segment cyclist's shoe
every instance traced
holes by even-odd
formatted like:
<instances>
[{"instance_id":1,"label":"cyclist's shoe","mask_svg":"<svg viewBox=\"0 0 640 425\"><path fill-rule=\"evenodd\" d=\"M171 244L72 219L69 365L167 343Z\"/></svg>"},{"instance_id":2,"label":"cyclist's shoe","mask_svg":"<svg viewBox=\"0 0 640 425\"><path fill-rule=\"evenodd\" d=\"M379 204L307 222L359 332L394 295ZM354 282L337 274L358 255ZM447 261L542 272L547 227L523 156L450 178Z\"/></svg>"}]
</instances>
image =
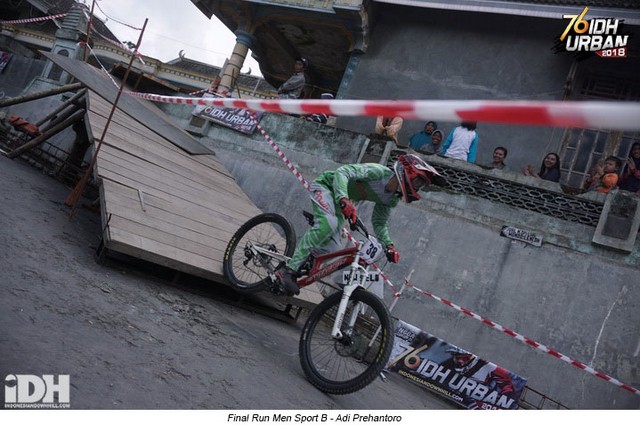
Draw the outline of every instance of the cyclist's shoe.
<instances>
[{"instance_id":1,"label":"cyclist's shoe","mask_svg":"<svg viewBox=\"0 0 640 425\"><path fill-rule=\"evenodd\" d=\"M298 295L300 293L300 289L296 282L296 272L286 266L275 272L275 274L278 278L280 282L283 286L286 293L290 296Z\"/></svg>"}]
</instances>

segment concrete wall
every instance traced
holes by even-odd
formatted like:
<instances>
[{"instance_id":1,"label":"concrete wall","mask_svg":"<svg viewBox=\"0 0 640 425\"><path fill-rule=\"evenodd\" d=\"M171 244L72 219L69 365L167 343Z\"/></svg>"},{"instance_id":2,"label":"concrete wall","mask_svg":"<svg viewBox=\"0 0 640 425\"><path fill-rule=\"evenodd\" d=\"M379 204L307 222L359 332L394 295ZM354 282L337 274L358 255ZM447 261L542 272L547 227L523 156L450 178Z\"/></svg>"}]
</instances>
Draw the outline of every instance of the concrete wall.
<instances>
[{"instance_id":1,"label":"concrete wall","mask_svg":"<svg viewBox=\"0 0 640 425\"><path fill-rule=\"evenodd\" d=\"M408 206L402 204L392 212L390 230L402 257L399 265L386 265L383 270L397 286L414 269L412 282L416 287L451 301L532 339L634 386L640 386L639 354L640 290L638 283L638 266L625 265L625 255L586 248L594 231L593 227L572 223L485 200L442 192L426 193L423 200ZM640 399L635 395L516 340L442 304L413 289L408 288L393 311L395 316L528 378L529 386L574 409L640 409ZM263 211L278 212L292 221L299 239L307 227L300 211L311 208L307 193L279 159L266 164L264 154L235 148L226 150L218 143L217 156L236 178L238 184ZM518 225L533 229L545 237L543 247L536 247L499 236L501 225ZM358 209L367 222L372 208L366 205ZM304 175L310 179L315 173L312 167L300 167ZM341 164L325 157L321 163L335 167ZM392 290L385 288L385 300L390 304ZM640 253L640 242L636 241L633 255ZM283 146L286 155L295 155L293 151Z\"/></svg>"},{"instance_id":2,"label":"concrete wall","mask_svg":"<svg viewBox=\"0 0 640 425\"><path fill-rule=\"evenodd\" d=\"M562 20L553 21L536 18L405 7L377 3L378 12L372 26L372 35L369 49L362 55L344 96L356 99L410 99L433 100L475 99L508 100L560 100L572 62L567 56L552 53L553 41L565 28ZM490 162L494 147L502 145L510 151L506 162L511 169L518 170L529 163L538 167L547 152L558 151L563 129L484 124L480 123L477 130L479 135L478 163ZM338 118L338 126L367 134L374 130L375 118ZM400 136L400 143L408 144L409 136L425 127L423 121L405 120ZM447 135L459 122L440 122L439 127Z\"/></svg>"},{"instance_id":3,"label":"concrete wall","mask_svg":"<svg viewBox=\"0 0 640 425\"><path fill-rule=\"evenodd\" d=\"M15 54L4 71L0 75L0 91L8 98L44 91L63 85L41 77L47 61L21 56ZM17 115L33 123L44 117L67 99L66 94L60 94L9 106L0 110L0 117L4 118L13 115ZM65 152L69 153L75 139L75 133L70 127L49 139L43 146L51 144ZM51 150L51 154L55 155L57 151ZM90 153L84 158L88 160Z\"/></svg>"},{"instance_id":4,"label":"concrete wall","mask_svg":"<svg viewBox=\"0 0 640 425\"><path fill-rule=\"evenodd\" d=\"M39 76L44 68L46 61L20 56L14 54L8 65L0 75L0 91L3 92L5 97L14 97L21 94L25 87L29 86L30 82L37 76Z\"/></svg>"}]
</instances>

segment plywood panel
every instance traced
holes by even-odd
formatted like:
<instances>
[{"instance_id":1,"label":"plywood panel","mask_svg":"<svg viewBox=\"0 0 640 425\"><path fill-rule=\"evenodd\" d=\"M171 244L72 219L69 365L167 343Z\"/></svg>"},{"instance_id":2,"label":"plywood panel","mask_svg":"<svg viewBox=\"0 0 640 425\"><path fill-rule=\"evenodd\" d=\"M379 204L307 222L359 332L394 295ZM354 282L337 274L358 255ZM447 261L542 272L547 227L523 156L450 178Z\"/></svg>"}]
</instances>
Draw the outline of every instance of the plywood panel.
<instances>
[{"instance_id":1,"label":"plywood panel","mask_svg":"<svg viewBox=\"0 0 640 425\"><path fill-rule=\"evenodd\" d=\"M228 241L240 225L260 211L239 188L230 174L214 157L206 155L191 155L158 135L121 110L115 110L99 152L95 170L101 184L101 201L103 217L105 247L116 251L192 274L222 281L222 260ZM111 105L103 99L89 91L88 125L94 137L102 137Z\"/></svg>"}]
</instances>

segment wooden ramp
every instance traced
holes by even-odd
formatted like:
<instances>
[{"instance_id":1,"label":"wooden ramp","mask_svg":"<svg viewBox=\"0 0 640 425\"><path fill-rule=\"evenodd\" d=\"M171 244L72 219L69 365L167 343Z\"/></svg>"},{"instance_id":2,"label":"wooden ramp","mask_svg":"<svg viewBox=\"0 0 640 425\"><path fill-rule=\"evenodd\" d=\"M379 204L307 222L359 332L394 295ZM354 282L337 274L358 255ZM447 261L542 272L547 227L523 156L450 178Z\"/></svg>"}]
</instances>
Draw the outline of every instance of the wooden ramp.
<instances>
[{"instance_id":1,"label":"wooden ramp","mask_svg":"<svg viewBox=\"0 0 640 425\"><path fill-rule=\"evenodd\" d=\"M95 170L101 184L101 208L104 227L104 243L107 248L192 274L218 281L222 280L222 258L224 247L235 231L244 221L261 212L236 185L234 180L212 155L190 155L117 108L98 156ZM99 140L113 105L90 90L88 110L90 137Z\"/></svg>"},{"instance_id":2,"label":"wooden ramp","mask_svg":"<svg viewBox=\"0 0 640 425\"><path fill-rule=\"evenodd\" d=\"M232 235L245 221L261 212L242 191L228 171L215 158L214 153L178 126L154 105L131 96L121 95L96 161L95 176L100 185L104 248L220 283L227 283L222 273L222 259L226 246ZM101 71L83 62L52 53L41 52L50 60L88 87L87 128L91 140L98 141L102 135L118 91L112 80ZM309 308L321 301L322 297L315 285L310 285L296 298L276 298L279 303Z\"/></svg>"},{"instance_id":3,"label":"wooden ramp","mask_svg":"<svg viewBox=\"0 0 640 425\"><path fill-rule=\"evenodd\" d=\"M97 158L95 173L100 184L100 194L103 229L103 245L107 249L221 283L226 283L223 277L222 262L225 248L232 235L245 221L261 212L242 191L227 170L211 155L193 155L186 152L121 110L116 109ZM113 105L93 91L89 90L87 112L89 137L99 141ZM296 299L288 299L284 302L306 307L316 304L322 299L314 285L304 289Z\"/></svg>"}]
</instances>

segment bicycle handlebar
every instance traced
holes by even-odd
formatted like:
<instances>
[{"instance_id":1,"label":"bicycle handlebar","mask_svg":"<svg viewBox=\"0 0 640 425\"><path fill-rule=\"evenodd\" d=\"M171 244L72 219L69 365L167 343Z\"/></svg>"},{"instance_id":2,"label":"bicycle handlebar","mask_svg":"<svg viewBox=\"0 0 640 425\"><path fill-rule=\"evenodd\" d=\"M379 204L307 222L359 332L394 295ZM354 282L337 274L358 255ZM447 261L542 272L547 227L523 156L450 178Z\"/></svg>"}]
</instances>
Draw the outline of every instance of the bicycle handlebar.
<instances>
[{"instance_id":1,"label":"bicycle handlebar","mask_svg":"<svg viewBox=\"0 0 640 425\"><path fill-rule=\"evenodd\" d=\"M359 217L357 217L355 223L350 223L350 228L353 232L354 231L360 230L367 238L369 237L369 233L366 227Z\"/></svg>"}]
</instances>

